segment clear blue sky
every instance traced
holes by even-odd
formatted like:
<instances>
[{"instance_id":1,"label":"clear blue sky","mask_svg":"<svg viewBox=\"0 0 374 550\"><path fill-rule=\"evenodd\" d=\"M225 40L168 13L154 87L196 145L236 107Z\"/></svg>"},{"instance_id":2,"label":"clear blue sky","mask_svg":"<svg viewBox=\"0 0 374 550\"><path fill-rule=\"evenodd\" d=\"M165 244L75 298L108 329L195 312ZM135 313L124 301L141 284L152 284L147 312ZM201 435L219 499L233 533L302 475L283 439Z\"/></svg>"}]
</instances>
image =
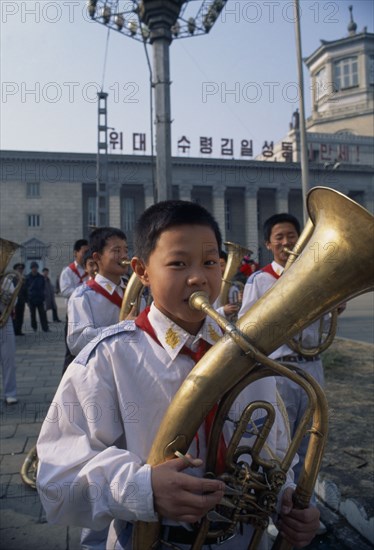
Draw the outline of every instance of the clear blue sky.
<instances>
[{"instance_id":1,"label":"clear blue sky","mask_svg":"<svg viewBox=\"0 0 374 550\"><path fill-rule=\"evenodd\" d=\"M293 111L298 107L296 56L292 0L230 0L209 35L176 40L170 46L173 155L177 153L176 141L184 135L191 141L190 156L199 156L199 136L213 137L213 157L220 157L221 138L232 138L234 142L234 156L238 158L241 139L253 140L255 154L259 153L265 140L276 142L286 134ZM104 26L90 20L86 13L84 0L1 1L1 149L70 152L96 152L97 132L97 115L96 92L102 85L107 31ZM112 31L109 38L104 88L109 94L109 125L124 134L124 153L132 153L132 133L147 134L147 153L150 153L149 73L142 44ZM353 4L353 14L360 33L365 26L373 33L373 2L369 0L301 0L302 57L307 57L320 46L320 39L333 40L347 36L349 17L348 5ZM306 70L304 76L307 117L310 113L310 82Z\"/></svg>"}]
</instances>

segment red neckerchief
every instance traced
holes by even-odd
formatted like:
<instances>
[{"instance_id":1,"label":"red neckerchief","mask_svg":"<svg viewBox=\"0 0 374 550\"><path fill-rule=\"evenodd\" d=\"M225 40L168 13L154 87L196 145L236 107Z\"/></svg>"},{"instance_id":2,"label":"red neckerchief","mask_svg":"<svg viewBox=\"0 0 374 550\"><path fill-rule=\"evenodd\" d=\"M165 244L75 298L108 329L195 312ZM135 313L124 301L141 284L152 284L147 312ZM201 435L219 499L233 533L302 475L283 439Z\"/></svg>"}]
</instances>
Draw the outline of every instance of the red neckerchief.
<instances>
[{"instance_id":1,"label":"red neckerchief","mask_svg":"<svg viewBox=\"0 0 374 550\"><path fill-rule=\"evenodd\" d=\"M135 324L141 329L148 334L160 345L161 345L151 324L148 318L148 314L150 309L150 305L141 312L135 320ZM185 345L181 348L180 353L188 355L197 363L211 346L212 345L204 340L200 339L197 351L195 353ZM216 471L217 475L223 473L225 469L226 445L222 433L221 435L217 454ZM215 404L205 417L204 424L206 441L208 442L212 427L215 415L219 406ZM200 449L199 448L199 438L197 433L195 434L197 449L197 456L199 456Z\"/></svg>"},{"instance_id":2,"label":"red neckerchief","mask_svg":"<svg viewBox=\"0 0 374 550\"><path fill-rule=\"evenodd\" d=\"M102 295L114 304L121 308L122 304L122 299L116 291L111 294L101 286L93 279L89 279L91 280L87 281L86 285L93 289L94 291Z\"/></svg>"},{"instance_id":3,"label":"red neckerchief","mask_svg":"<svg viewBox=\"0 0 374 550\"><path fill-rule=\"evenodd\" d=\"M271 264L269 264L260 270L267 273L271 275L276 279L279 279L281 275L275 272Z\"/></svg>"},{"instance_id":4,"label":"red neckerchief","mask_svg":"<svg viewBox=\"0 0 374 550\"><path fill-rule=\"evenodd\" d=\"M79 280L79 284L82 284L84 280L88 275L88 273L84 272L83 276L82 274L81 276L74 262L73 262L67 266L71 269L78 278Z\"/></svg>"}]
</instances>

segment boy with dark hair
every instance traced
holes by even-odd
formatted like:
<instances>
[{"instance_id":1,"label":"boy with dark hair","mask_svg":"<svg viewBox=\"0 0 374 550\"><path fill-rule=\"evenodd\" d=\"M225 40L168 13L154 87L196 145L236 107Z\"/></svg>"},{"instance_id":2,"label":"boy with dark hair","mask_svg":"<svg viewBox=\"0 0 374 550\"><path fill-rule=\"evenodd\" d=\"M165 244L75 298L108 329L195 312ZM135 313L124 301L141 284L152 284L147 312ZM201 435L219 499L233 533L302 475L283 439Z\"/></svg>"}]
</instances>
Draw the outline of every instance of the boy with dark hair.
<instances>
[{"instance_id":1,"label":"boy with dark hair","mask_svg":"<svg viewBox=\"0 0 374 550\"><path fill-rule=\"evenodd\" d=\"M87 274L88 274L88 279L94 279L96 275L98 272L98 268L97 264L93 258L92 254L93 254L91 249L88 249L85 253L83 259L83 265Z\"/></svg>"},{"instance_id":2,"label":"boy with dark hair","mask_svg":"<svg viewBox=\"0 0 374 550\"><path fill-rule=\"evenodd\" d=\"M300 224L294 216L288 213L280 213L272 216L265 221L263 228L263 233L266 247L273 253L273 261L249 277L244 288L242 305L239 314L239 318L245 314L279 279L283 272L289 256L286 249L293 250L300 234ZM290 427L291 436L293 436L303 416L308 405L308 399L304 390L297 384L284 377L277 377L277 387L286 406ZM319 355L312 357L305 357L297 353L285 343L272 353L269 357L282 363L291 365L296 363L315 378L320 385L324 386L324 374L322 361ZM304 347L314 348L318 343L320 321L317 320L302 331L302 343ZM298 480L305 459L309 438L305 436L298 451L299 457L299 462L294 468L295 480ZM321 521L319 531L320 535L326 530Z\"/></svg>"},{"instance_id":3,"label":"boy with dark hair","mask_svg":"<svg viewBox=\"0 0 374 550\"><path fill-rule=\"evenodd\" d=\"M43 425L38 443L39 468L38 477L39 491L49 520L58 523L83 525L99 529L111 524L106 549L131 549L132 523L138 521L154 522L163 517L163 537L169 548L190 541L192 526L221 501L226 487L221 480L203 478L203 462L207 448L205 428L201 425L190 446L189 454L198 458L176 458L154 466L145 463L159 426L175 394L195 364L193 356L200 349L214 344L221 333L217 324L200 311L191 309L188 298L196 291L204 291L212 304L217 299L221 284L219 257L221 238L218 226L211 214L198 204L182 201L166 201L152 206L143 213L136 226L136 255L131 262L132 268L145 286L151 286L154 302L134 321L127 321L110 328L100 342L88 345L76 359L62 380L51 408ZM315 530L319 512L314 508L293 511L291 497L287 488L283 498L283 529L290 541L300 544L309 542ZM239 397L247 402L266 396L275 404L275 381L271 377L245 389ZM228 540L219 548L240 550L248 546L251 527L246 525L232 540ZM277 452L284 452L282 425L279 421L271 430L269 444ZM92 489L100 490L100 498L87 498Z\"/></svg>"},{"instance_id":4,"label":"boy with dark hair","mask_svg":"<svg viewBox=\"0 0 374 550\"><path fill-rule=\"evenodd\" d=\"M292 225L298 236L300 235L300 224L296 217L291 214L287 213L280 213L272 216L267 219L264 223L263 229L264 243L270 243L271 239L271 234L274 226L278 224L288 224Z\"/></svg>"},{"instance_id":5,"label":"boy with dark hair","mask_svg":"<svg viewBox=\"0 0 374 550\"><path fill-rule=\"evenodd\" d=\"M85 239L80 239L75 242L73 247L74 261L62 270L60 277L60 292L62 296L68 299L77 286L81 284L86 280L87 276L83 266L83 257L88 248L88 241Z\"/></svg>"},{"instance_id":6,"label":"boy with dark hair","mask_svg":"<svg viewBox=\"0 0 374 550\"><path fill-rule=\"evenodd\" d=\"M127 271L128 249L126 235L120 229L109 227L102 227L94 230L89 237L89 248L91 256L98 268L96 276L77 288L70 297L68 304L68 315L69 321L67 335L67 344L72 354L76 356L90 340L101 338L102 328L118 323L125 285L123 278Z\"/></svg>"}]
</instances>

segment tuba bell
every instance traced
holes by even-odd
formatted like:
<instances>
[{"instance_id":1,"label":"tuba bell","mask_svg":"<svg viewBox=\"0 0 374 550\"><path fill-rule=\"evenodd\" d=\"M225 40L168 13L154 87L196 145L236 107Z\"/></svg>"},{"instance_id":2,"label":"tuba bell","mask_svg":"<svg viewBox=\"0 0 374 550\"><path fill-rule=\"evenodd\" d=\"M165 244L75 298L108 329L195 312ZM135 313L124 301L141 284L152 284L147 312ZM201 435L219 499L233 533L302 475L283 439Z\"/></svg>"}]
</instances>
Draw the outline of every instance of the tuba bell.
<instances>
[{"instance_id":1,"label":"tuba bell","mask_svg":"<svg viewBox=\"0 0 374 550\"><path fill-rule=\"evenodd\" d=\"M309 396L310 408L296 434L300 438L309 428L309 418L313 418L310 441L304 464L295 493L295 506L301 508L308 506L321 463L327 432L327 407L324 393L316 382L297 369L268 364L265 368L259 365L259 361L264 361L271 352L323 314L331 310L341 302L373 288L374 257L366 245L368 234L373 234L373 216L365 209L344 195L329 188L316 187L309 192L307 200L308 211L314 227L312 234L304 249L293 264L276 283L228 332L232 334L232 338L222 337L194 367L177 392L160 426L151 448L147 462L152 466L174 457L176 452L186 453L198 429L204 421L206 409L202 404L220 402L213 430L225 415L226 402L230 403L241 389L241 384L248 384L265 376L280 374L290 377L291 371L294 378L305 390ZM139 550L148 550L156 548L160 540L160 523L137 522L134 527L133 548ZM255 533L248 548L256 548L266 524L256 525L255 513L250 520L255 523ZM285 474L291 462L291 454L297 447L297 442L287 451L282 463L278 463L280 474ZM200 549L209 525L209 517L202 521L202 535L198 534L192 550ZM277 548L291 548L287 542L277 540ZM201 308L205 308L204 300L190 297ZM252 471L253 480L257 481L259 464ZM357 253L361 261L353 266L351 260ZM263 510L265 504L259 501L257 508ZM275 475L275 486L282 475ZM257 440L254 455L260 444ZM247 500L252 499L252 493L246 496ZM248 347L246 353L240 345ZM208 448L208 458L212 453Z\"/></svg>"},{"instance_id":2,"label":"tuba bell","mask_svg":"<svg viewBox=\"0 0 374 550\"><path fill-rule=\"evenodd\" d=\"M318 343L313 347L304 348L302 341L302 333L299 333L298 337L292 338L287 342L288 347L298 354L304 357L314 357L320 354L327 349L332 344L336 334L338 321L338 309L336 308L330 312L327 329L325 326L325 321L323 317L320 318L319 323L319 332ZM285 268L286 271L296 260L309 241L313 233L314 228L312 220L309 218L293 249L291 250L285 247L284 249L289 255Z\"/></svg>"},{"instance_id":3,"label":"tuba bell","mask_svg":"<svg viewBox=\"0 0 374 550\"><path fill-rule=\"evenodd\" d=\"M23 278L20 273L13 271L5 272L6 267L14 253L20 245L11 241L1 238L0 239L0 328L5 325L13 309L19 292L23 282ZM15 279L18 281L14 284Z\"/></svg>"}]
</instances>

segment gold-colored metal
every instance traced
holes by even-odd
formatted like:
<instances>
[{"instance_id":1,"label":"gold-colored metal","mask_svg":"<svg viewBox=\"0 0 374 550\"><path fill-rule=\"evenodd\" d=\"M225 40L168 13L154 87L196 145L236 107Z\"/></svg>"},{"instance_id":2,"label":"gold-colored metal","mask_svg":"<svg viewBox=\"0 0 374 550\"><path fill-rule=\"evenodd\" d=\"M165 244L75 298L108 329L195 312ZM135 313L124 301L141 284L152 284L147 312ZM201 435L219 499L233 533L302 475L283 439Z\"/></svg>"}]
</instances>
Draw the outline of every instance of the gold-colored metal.
<instances>
[{"instance_id":1,"label":"gold-colored metal","mask_svg":"<svg viewBox=\"0 0 374 550\"><path fill-rule=\"evenodd\" d=\"M236 243L228 242L224 242L228 255L227 263L225 269L222 280L219 298L220 300L220 305L223 306L228 303L228 299L229 291L233 283L233 278L237 271L244 256L252 254L251 250Z\"/></svg>"},{"instance_id":2,"label":"gold-colored metal","mask_svg":"<svg viewBox=\"0 0 374 550\"><path fill-rule=\"evenodd\" d=\"M308 504L320 465L327 428L324 394L315 381L297 369L270 363L268 367L258 367L258 359L264 360L269 354L312 322L344 301L373 288L374 258L366 244L368 236L373 234L373 216L365 209L342 194L328 188L316 187L309 192L307 202L308 211L314 227L312 235L314 246L306 246L296 261L276 283L237 323L235 327L228 330L235 338L222 337L194 367L181 386L170 405L152 445L147 461L152 467L173 457L175 452L186 453L198 429L204 421L205 413L202 403L220 403L220 410L227 399L232 402L231 390L237 395L240 383L247 384L264 376L271 376L276 371L289 377L290 370L298 373L297 381L307 392L311 406L308 414L304 416L297 432L299 436L309 423L309 417L313 413L313 424L306 458L296 491L295 501L297 506L304 507ZM160 537L160 524L139 522L134 527L133 550L148 550L156 548ZM246 345L253 345L253 353L244 354L237 342L243 338ZM286 452L283 463L285 467L291 463L292 448ZM251 548L256 548L262 529L255 529L255 540ZM287 542L283 541L277 546L283 550L291 548ZM358 254L361 261L352 266L351 257ZM258 504L262 515L266 504L266 499ZM275 484L281 476L274 470ZM214 456L214 452L209 450L207 457ZM256 442L256 453L261 444ZM256 521L256 513L251 520Z\"/></svg>"},{"instance_id":3,"label":"gold-colored metal","mask_svg":"<svg viewBox=\"0 0 374 550\"><path fill-rule=\"evenodd\" d=\"M142 293L144 288L142 283L135 273L132 273L129 280L125 290L120 311L119 320L120 321L127 319L131 311L135 317L140 311L140 306Z\"/></svg>"},{"instance_id":4,"label":"gold-colored metal","mask_svg":"<svg viewBox=\"0 0 374 550\"><path fill-rule=\"evenodd\" d=\"M327 322L322 316L319 321L319 339L318 344L311 348L304 347L302 341L302 333L299 333L298 337L290 339L287 343L288 347L297 354L307 358L317 356L327 349L333 342L336 334L338 318L338 311L337 308L330 312L330 318ZM297 242L292 250L288 249L285 246L284 249L289 255L285 268L285 271L295 262L302 251L307 245L314 231L314 226L312 220L309 218ZM316 246L312 244L311 246Z\"/></svg>"},{"instance_id":5,"label":"gold-colored metal","mask_svg":"<svg viewBox=\"0 0 374 550\"><path fill-rule=\"evenodd\" d=\"M0 303L3 306L0 311L0 328L5 325L12 311L23 282L23 277L19 272L13 271L5 272L6 267L14 253L20 245L11 241L1 238L0 239ZM17 280L16 285L14 282L15 278Z\"/></svg>"},{"instance_id":6,"label":"gold-colored metal","mask_svg":"<svg viewBox=\"0 0 374 550\"><path fill-rule=\"evenodd\" d=\"M35 444L28 453L24 461L20 471L20 474L23 482L31 488L36 490L36 481L38 462L37 449Z\"/></svg>"}]
</instances>

